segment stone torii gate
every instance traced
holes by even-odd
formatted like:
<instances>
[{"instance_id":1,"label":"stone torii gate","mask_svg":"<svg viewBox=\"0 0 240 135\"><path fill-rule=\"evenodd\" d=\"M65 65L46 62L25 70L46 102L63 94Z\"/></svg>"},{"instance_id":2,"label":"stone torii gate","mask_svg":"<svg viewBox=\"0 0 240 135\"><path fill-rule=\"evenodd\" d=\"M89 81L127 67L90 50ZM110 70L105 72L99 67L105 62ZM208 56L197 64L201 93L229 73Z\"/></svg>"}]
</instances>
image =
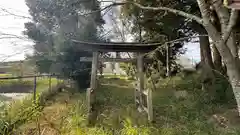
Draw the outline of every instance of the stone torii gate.
<instances>
[{"instance_id":1,"label":"stone torii gate","mask_svg":"<svg viewBox=\"0 0 240 135\"><path fill-rule=\"evenodd\" d=\"M87 89L88 117L91 121L93 116L96 112L96 106L95 102L96 98L95 92L97 89L97 73L98 65L99 61L110 62L112 61L117 62L130 62L137 61L138 80L136 86L137 86L135 90L135 103L137 108L139 112L146 112L148 115L148 119L150 122L153 121L153 117L152 96L152 91L153 90L144 88L144 64L143 57L144 59L144 54L149 52L157 48L160 45L157 43L148 44L134 43L115 43L111 42L105 43L91 43L87 42L73 41L76 46L84 50L92 51L93 53L93 57L91 58L83 58L79 60L84 61L92 61L91 79L90 88ZM99 52L133 52L138 54L136 60L136 58L130 59L132 58L99 58Z\"/></svg>"}]
</instances>

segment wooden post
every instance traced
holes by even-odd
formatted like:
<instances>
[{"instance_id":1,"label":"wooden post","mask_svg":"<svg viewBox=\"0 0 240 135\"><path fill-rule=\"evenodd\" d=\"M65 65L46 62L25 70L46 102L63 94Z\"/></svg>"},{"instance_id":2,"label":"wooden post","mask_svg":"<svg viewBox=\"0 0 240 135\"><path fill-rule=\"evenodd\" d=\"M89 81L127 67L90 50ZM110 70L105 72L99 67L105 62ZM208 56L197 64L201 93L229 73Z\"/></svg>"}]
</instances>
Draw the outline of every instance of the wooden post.
<instances>
[{"instance_id":1,"label":"wooden post","mask_svg":"<svg viewBox=\"0 0 240 135\"><path fill-rule=\"evenodd\" d=\"M98 60L98 52L93 52L92 66L91 75L91 80L90 85L91 85L89 89L87 89L87 94L88 110L88 116L90 124L91 124L94 119L95 111L95 101L96 99L94 91L96 90L97 86L97 76Z\"/></svg>"},{"instance_id":2,"label":"wooden post","mask_svg":"<svg viewBox=\"0 0 240 135\"><path fill-rule=\"evenodd\" d=\"M20 76L23 77L23 61L21 60L19 65L20 67ZM19 80L22 81L24 79L20 78Z\"/></svg>"},{"instance_id":3,"label":"wooden post","mask_svg":"<svg viewBox=\"0 0 240 135\"><path fill-rule=\"evenodd\" d=\"M59 86L60 82L60 80L59 75L56 76L57 82L57 86Z\"/></svg>"},{"instance_id":4,"label":"wooden post","mask_svg":"<svg viewBox=\"0 0 240 135\"><path fill-rule=\"evenodd\" d=\"M93 52L92 68L91 75L91 82L90 86L91 84L91 89L96 89L97 83L97 75L98 61L98 52Z\"/></svg>"},{"instance_id":5,"label":"wooden post","mask_svg":"<svg viewBox=\"0 0 240 135\"><path fill-rule=\"evenodd\" d=\"M51 73L49 76L49 91L51 91Z\"/></svg>"},{"instance_id":6,"label":"wooden post","mask_svg":"<svg viewBox=\"0 0 240 135\"><path fill-rule=\"evenodd\" d=\"M33 92L33 96L34 104L36 104L36 92L37 82L37 78L35 74L34 79L34 83Z\"/></svg>"},{"instance_id":7,"label":"wooden post","mask_svg":"<svg viewBox=\"0 0 240 135\"><path fill-rule=\"evenodd\" d=\"M120 75L120 69L119 62L116 61L115 66L115 70L117 75ZM116 59L121 59L121 57L120 52L116 52Z\"/></svg>"},{"instance_id":8,"label":"wooden post","mask_svg":"<svg viewBox=\"0 0 240 135\"><path fill-rule=\"evenodd\" d=\"M143 56L140 52L138 55L137 62L138 76L138 83L140 95L139 93L140 96L139 99L141 109L142 107L143 109L142 102L143 104L142 94L143 90L144 92L144 74L143 67L144 69L143 64Z\"/></svg>"},{"instance_id":9,"label":"wooden post","mask_svg":"<svg viewBox=\"0 0 240 135\"><path fill-rule=\"evenodd\" d=\"M148 119L151 123L153 120L153 113L152 100L152 91L153 90L149 89L146 91L148 92L147 97L147 101L148 115Z\"/></svg>"},{"instance_id":10,"label":"wooden post","mask_svg":"<svg viewBox=\"0 0 240 135\"><path fill-rule=\"evenodd\" d=\"M166 69L167 69L166 73L167 71L166 76L169 77L170 75L170 49L168 48L170 48L168 43L166 43Z\"/></svg>"}]
</instances>

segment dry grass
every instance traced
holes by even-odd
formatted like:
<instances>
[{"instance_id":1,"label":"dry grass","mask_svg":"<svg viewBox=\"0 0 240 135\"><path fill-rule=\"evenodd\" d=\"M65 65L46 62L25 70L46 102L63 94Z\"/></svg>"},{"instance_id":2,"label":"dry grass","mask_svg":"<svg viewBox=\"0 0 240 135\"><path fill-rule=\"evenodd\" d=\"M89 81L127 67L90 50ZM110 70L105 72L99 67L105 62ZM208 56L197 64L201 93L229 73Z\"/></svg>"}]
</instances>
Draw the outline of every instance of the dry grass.
<instances>
[{"instance_id":1,"label":"dry grass","mask_svg":"<svg viewBox=\"0 0 240 135\"><path fill-rule=\"evenodd\" d=\"M70 92L68 92L64 91L64 92L59 93L46 102L46 105L38 118L34 119L31 121L21 126L18 130L18 134L23 135L39 135L39 132L44 135L59 135L63 130L64 125L66 122L66 116L68 115L69 111L69 110L76 101L77 103L78 98L76 97L77 95L72 96Z\"/></svg>"}]
</instances>

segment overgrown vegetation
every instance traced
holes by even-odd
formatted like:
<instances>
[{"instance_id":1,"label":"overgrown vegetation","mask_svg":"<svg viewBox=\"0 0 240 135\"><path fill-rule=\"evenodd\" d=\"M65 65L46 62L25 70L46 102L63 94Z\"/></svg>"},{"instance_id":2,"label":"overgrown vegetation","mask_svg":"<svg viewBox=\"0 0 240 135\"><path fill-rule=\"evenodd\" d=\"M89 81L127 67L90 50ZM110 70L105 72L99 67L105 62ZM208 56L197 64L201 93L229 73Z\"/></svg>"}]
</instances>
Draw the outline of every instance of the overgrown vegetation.
<instances>
[{"instance_id":1,"label":"overgrown vegetation","mask_svg":"<svg viewBox=\"0 0 240 135\"><path fill-rule=\"evenodd\" d=\"M123 135L194 135L192 134L201 135L207 134L210 135L237 135L240 133L240 129L236 124L233 115L237 116L237 113L233 111L229 105L225 106L219 104L215 104L205 97L205 93L200 90L201 86L198 80L199 75L193 74L183 79L178 76L168 79L161 80L158 85L158 89L154 93L153 101L154 107L154 123L149 123L147 120L146 114L141 114L136 110L134 102L134 93L132 85L132 81L121 79L112 79L109 77L101 80L101 87L97 90L98 112L97 118L93 127L88 127L87 116L86 102L84 93L79 93L73 90L64 91L54 96L52 100L47 101L47 105L40 114L29 122L21 126L16 130L16 134L27 135L36 135L40 134L49 135L70 135ZM173 95L176 90L179 91L184 90L188 91L188 97L177 98ZM225 119L219 122L217 118L223 118Z\"/></svg>"},{"instance_id":2,"label":"overgrown vegetation","mask_svg":"<svg viewBox=\"0 0 240 135\"><path fill-rule=\"evenodd\" d=\"M13 133L14 129L28 121L38 116L43 107L45 99L49 98L50 95L51 97L54 92L55 94L57 90L54 89L50 91L48 89L48 79L42 79L37 81L37 98L35 103L33 100L33 96L34 95L30 94L23 99L19 100L14 100L8 103L4 103L2 100L1 103L4 104L0 106L1 111L0 112L1 113L0 118L0 134L9 135ZM57 79L53 78L52 79L52 88L54 88L55 87L57 83ZM21 81L17 83L19 84L24 82L25 81ZM28 85L29 84L34 82L28 81ZM15 85L15 83L14 83L10 85Z\"/></svg>"}]
</instances>

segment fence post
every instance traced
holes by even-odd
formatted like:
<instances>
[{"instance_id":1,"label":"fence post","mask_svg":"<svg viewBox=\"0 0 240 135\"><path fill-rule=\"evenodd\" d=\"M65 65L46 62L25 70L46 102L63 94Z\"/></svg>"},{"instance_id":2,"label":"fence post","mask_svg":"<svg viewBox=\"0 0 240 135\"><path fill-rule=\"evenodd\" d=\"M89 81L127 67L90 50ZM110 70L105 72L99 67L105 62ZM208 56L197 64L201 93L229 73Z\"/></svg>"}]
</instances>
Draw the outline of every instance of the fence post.
<instances>
[{"instance_id":1,"label":"fence post","mask_svg":"<svg viewBox=\"0 0 240 135\"><path fill-rule=\"evenodd\" d=\"M148 89L147 92L148 93L147 98L147 103L148 115L148 119L151 123L153 120L153 112L152 99L152 89Z\"/></svg>"},{"instance_id":2,"label":"fence post","mask_svg":"<svg viewBox=\"0 0 240 135\"><path fill-rule=\"evenodd\" d=\"M169 77L170 75L170 71L171 73L170 68L170 44L168 43L164 44L166 45L166 65L167 71L166 76Z\"/></svg>"},{"instance_id":3,"label":"fence post","mask_svg":"<svg viewBox=\"0 0 240 135\"><path fill-rule=\"evenodd\" d=\"M20 77L23 77L23 61L21 60L19 64L20 70L19 68L20 72L19 70L20 74ZM20 78L19 81L22 81L24 79Z\"/></svg>"},{"instance_id":4,"label":"fence post","mask_svg":"<svg viewBox=\"0 0 240 135\"><path fill-rule=\"evenodd\" d=\"M56 77L57 79L57 86L59 86L60 82L60 78L58 74Z\"/></svg>"},{"instance_id":5,"label":"fence post","mask_svg":"<svg viewBox=\"0 0 240 135\"><path fill-rule=\"evenodd\" d=\"M51 73L49 76L49 92L51 89Z\"/></svg>"},{"instance_id":6,"label":"fence post","mask_svg":"<svg viewBox=\"0 0 240 135\"><path fill-rule=\"evenodd\" d=\"M37 78L35 74L34 79L34 83L33 94L33 98L35 105L36 103L36 90L37 82Z\"/></svg>"}]
</instances>

